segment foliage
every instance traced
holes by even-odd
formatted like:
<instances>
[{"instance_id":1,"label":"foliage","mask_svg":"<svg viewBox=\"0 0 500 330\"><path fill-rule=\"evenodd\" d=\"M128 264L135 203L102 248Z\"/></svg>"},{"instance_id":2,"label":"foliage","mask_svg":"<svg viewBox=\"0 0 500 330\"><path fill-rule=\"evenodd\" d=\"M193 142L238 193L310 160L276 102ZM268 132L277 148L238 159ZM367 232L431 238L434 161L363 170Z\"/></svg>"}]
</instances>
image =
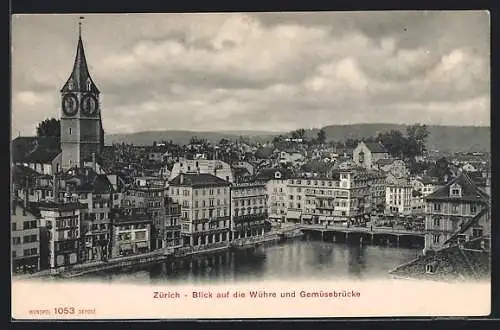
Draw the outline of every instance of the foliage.
<instances>
[{"instance_id":1,"label":"foliage","mask_svg":"<svg viewBox=\"0 0 500 330\"><path fill-rule=\"evenodd\" d=\"M324 144L326 141L326 133L324 129L320 129L317 135L316 141L320 144Z\"/></svg>"},{"instance_id":2,"label":"foliage","mask_svg":"<svg viewBox=\"0 0 500 330\"><path fill-rule=\"evenodd\" d=\"M39 123L36 128L38 137L51 137L60 138L60 120L53 118L49 118L51 119L46 119Z\"/></svg>"}]
</instances>

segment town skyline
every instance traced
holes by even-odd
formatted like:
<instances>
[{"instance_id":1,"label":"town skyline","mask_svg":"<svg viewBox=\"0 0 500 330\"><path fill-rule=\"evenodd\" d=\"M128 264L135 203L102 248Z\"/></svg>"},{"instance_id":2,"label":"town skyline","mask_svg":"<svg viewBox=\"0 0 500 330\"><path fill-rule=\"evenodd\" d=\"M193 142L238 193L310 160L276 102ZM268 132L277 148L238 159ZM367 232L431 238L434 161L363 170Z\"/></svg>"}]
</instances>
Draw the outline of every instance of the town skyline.
<instances>
[{"instance_id":1,"label":"town skyline","mask_svg":"<svg viewBox=\"0 0 500 330\"><path fill-rule=\"evenodd\" d=\"M432 125L467 126L489 126L489 18L487 12L479 12L312 13L204 14L86 15L82 35L91 75L102 92L103 125L107 134L170 130L209 132L242 131L284 132L300 128L320 128L325 126L370 123L410 124L416 122ZM37 123L49 117L60 118L60 89L71 71L75 54L78 35L78 15L22 15L13 17L12 60L12 135L34 135Z\"/></svg>"}]
</instances>

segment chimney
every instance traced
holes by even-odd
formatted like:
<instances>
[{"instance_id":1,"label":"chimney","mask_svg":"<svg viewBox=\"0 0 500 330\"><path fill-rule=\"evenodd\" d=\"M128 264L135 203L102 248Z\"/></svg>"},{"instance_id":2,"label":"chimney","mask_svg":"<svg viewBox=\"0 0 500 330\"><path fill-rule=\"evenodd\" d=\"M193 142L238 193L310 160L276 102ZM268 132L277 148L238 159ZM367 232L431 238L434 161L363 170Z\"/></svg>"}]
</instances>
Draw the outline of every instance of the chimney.
<instances>
[{"instance_id":1,"label":"chimney","mask_svg":"<svg viewBox=\"0 0 500 330\"><path fill-rule=\"evenodd\" d=\"M94 151L92 154L92 168L95 172L96 170L96 157Z\"/></svg>"}]
</instances>

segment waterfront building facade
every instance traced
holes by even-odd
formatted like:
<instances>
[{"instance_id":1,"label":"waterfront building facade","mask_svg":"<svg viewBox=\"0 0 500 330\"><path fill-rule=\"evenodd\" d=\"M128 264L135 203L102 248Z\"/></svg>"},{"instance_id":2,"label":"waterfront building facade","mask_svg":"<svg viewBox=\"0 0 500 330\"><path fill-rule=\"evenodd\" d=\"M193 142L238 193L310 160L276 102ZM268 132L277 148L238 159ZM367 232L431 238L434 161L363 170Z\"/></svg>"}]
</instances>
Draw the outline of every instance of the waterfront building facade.
<instances>
[{"instance_id":1,"label":"waterfront building facade","mask_svg":"<svg viewBox=\"0 0 500 330\"><path fill-rule=\"evenodd\" d=\"M153 239L156 239L155 248L165 248L178 247L182 246L181 227L181 206L170 197L166 197L164 203L165 211L164 216L153 219L153 229L156 235L152 235Z\"/></svg>"},{"instance_id":2,"label":"waterfront building facade","mask_svg":"<svg viewBox=\"0 0 500 330\"><path fill-rule=\"evenodd\" d=\"M137 207L135 208L129 208L125 210L113 210L112 214L111 229L111 254L112 258L150 252L151 250L151 231L152 219L150 215L144 207Z\"/></svg>"},{"instance_id":3,"label":"waterfront building facade","mask_svg":"<svg viewBox=\"0 0 500 330\"><path fill-rule=\"evenodd\" d=\"M460 175L425 198L426 206L425 233L425 250L438 250L446 246L445 243L448 242L453 235L460 231L459 239L467 241L473 238L483 236L489 236L491 231L490 198L488 194L474 184L465 172ZM473 221L474 225L470 225Z\"/></svg>"},{"instance_id":4,"label":"waterfront building facade","mask_svg":"<svg viewBox=\"0 0 500 330\"><path fill-rule=\"evenodd\" d=\"M397 183L388 183L386 189L386 210L388 214L398 215L402 215L404 216L412 214L412 202L413 198L412 193L412 187L409 183L403 182Z\"/></svg>"},{"instance_id":5,"label":"waterfront building facade","mask_svg":"<svg viewBox=\"0 0 500 330\"><path fill-rule=\"evenodd\" d=\"M293 217L294 219L288 217L294 215L288 213L288 206L287 202L288 190L287 179L282 178L280 171L278 176L266 182L266 186L268 198L267 204L268 208L268 216L271 221L278 223L285 222L289 219L293 221L294 220L301 219L297 216Z\"/></svg>"},{"instance_id":6,"label":"waterfront building facade","mask_svg":"<svg viewBox=\"0 0 500 330\"><path fill-rule=\"evenodd\" d=\"M87 207L82 204L68 199L64 201L32 203L32 206L40 210L40 227L42 227L40 242L47 245L47 260L41 260L41 264L45 264L51 269L69 266L79 263L80 249L81 217L80 212Z\"/></svg>"},{"instance_id":7,"label":"waterfront building facade","mask_svg":"<svg viewBox=\"0 0 500 330\"><path fill-rule=\"evenodd\" d=\"M246 182L240 182L234 183L231 187L231 229L233 239L262 235L265 233L267 214L268 216L267 199L267 189L265 183L261 181L250 181Z\"/></svg>"},{"instance_id":8,"label":"waterfront building facade","mask_svg":"<svg viewBox=\"0 0 500 330\"><path fill-rule=\"evenodd\" d=\"M28 207L29 203L15 198L12 204L11 222L12 272L19 274L36 272L40 270L40 223L39 219L40 215L38 210Z\"/></svg>"},{"instance_id":9,"label":"waterfront building facade","mask_svg":"<svg viewBox=\"0 0 500 330\"><path fill-rule=\"evenodd\" d=\"M173 200L181 205L181 231L184 241L184 245L191 246L197 246L222 242L229 242L230 238L231 223L230 210L230 183L218 177L211 174L200 174L182 173L169 182L169 193Z\"/></svg>"}]
</instances>

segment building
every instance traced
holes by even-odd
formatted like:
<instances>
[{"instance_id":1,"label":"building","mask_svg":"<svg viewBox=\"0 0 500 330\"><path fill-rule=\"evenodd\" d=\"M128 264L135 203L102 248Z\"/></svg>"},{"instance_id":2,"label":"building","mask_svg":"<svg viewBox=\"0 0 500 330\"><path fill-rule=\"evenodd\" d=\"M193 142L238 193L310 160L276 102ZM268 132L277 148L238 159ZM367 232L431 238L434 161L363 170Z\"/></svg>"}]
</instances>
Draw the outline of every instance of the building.
<instances>
[{"instance_id":1,"label":"building","mask_svg":"<svg viewBox=\"0 0 500 330\"><path fill-rule=\"evenodd\" d=\"M178 247L182 246L181 229L181 208L180 204L174 202L171 197L166 197L164 202L165 212L163 217L158 217L153 220L153 229L156 233L152 235L156 240L154 247L159 248Z\"/></svg>"},{"instance_id":2,"label":"building","mask_svg":"<svg viewBox=\"0 0 500 330\"><path fill-rule=\"evenodd\" d=\"M287 183L288 173L279 169L267 168L260 171L257 175L256 179L266 183L267 197L268 195L267 203L269 220L276 223L285 222L287 221L287 212L288 208L287 201L288 192Z\"/></svg>"},{"instance_id":3,"label":"building","mask_svg":"<svg viewBox=\"0 0 500 330\"><path fill-rule=\"evenodd\" d=\"M385 159L389 158L389 154L385 147L381 143L375 142L365 142L361 141L353 151L353 162L358 166L363 167L369 169L374 168L376 163L381 159Z\"/></svg>"},{"instance_id":4,"label":"building","mask_svg":"<svg viewBox=\"0 0 500 330\"><path fill-rule=\"evenodd\" d=\"M83 205L70 199L64 201L32 203L32 206L40 210L40 221L41 233L40 241L47 244L47 260L41 259L41 264L47 264L48 268L52 269L74 265L80 262L80 249L81 217L80 212L85 209L85 205Z\"/></svg>"},{"instance_id":5,"label":"building","mask_svg":"<svg viewBox=\"0 0 500 330\"><path fill-rule=\"evenodd\" d=\"M413 199L412 187L409 183L405 182L400 182L396 183L388 183L386 187L386 210L389 214L406 216L412 214L412 197Z\"/></svg>"},{"instance_id":6,"label":"building","mask_svg":"<svg viewBox=\"0 0 500 330\"><path fill-rule=\"evenodd\" d=\"M134 183L126 187L122 197L122 208L146 207L152 218L154 220L165 217L165 210L164 203L168 188L165 181L161 178L145 177L141 177L137 178L134 178Z\"/></svg>"},{"instance_id":7,"label":"building","mask_svg":"<svg viewBox=\"0 0 500 330\"><path fill-rule=\"evenodd\" d=\"M369 219L370 212L369 203L371 199L371 191L368 185L369 181L365 171L353 170L347 170L343 171L333 171L329 177L301 178L297 178L288 180L288 206L292 205L294 210L299 211L298 206L302 208L301 220L305 222L320 224L348 223L355 224L361 224L365 222Z\"/></svg>"},{"instance_id":8,"label":"building","mask_svg":"<svg viewBox=\"0 0 500 330\"><path fill-rule=\"evenodd\" d=\"M474 184L466 173L461 173L460 175L425 198L426 206L426 215L425 226L426 230L425 241L425 250L438 250L444 247L446 242L455 234L462 229L467 228L460 233L460 239L467 241L472 238L482 236L489 236L491 231L490 198L488 194ZM469 224L473 222L473 227Z\"/></svg>"},{"instance_id":9,"label":"building","mask_svg":"<svg viewBox=\"0 0 500 330\"><path fill-rule=\"evenodd\" d=\"M111 255L113 258L136 254L146 253L151 251L151 230L152 220L151 216L147 213L145 208L136 207L125 210L116 210L112 212L111 228Z\"/></svg>"},{"instance_id":10,"label":"building","mask_svg":"<svg viewBox=\"0 0 500 330\"><path fill-rule=\"evenodd\" d=\"M42 174L29 167L22 165L14 165L12 168L12 175L13 191L16 198L30 202L54 201L53 188L53 175Z\"/></svg>"},{"instance_id":11,"label":"building","mask_svg":"<svg viewBox=\"0 0 500 330\"><path fill-rule=\"evenodd\" d=\"M267 191L266 184L261 181L234 182L231 188L231 229L233 239L244 237L263 235L265 231L268 211L267 206Z\"/></svg>"},{"instance_id":12,"label":"building","mask_svg":"<svg viewBox=\"0 0 500 330\"><path fill-rule=\"evenodd\" d=\"M222 242L229 242L230 238L231 223L230 210L230 183L218 177L211 174L201 174L181 173L170 182L169 193L173 200L181 205L181 233L184 240L183 245L196 246Z\"/></svg>"},{"instance_id":13,"label":"building","mask_svg":"<svg viewBox=\"0 0 500 330\"><path fill-rule=\"evenodd\" d=\"M73 199L86 206L81 212L81 235L80 262L87 262L106 259L110 257L110 244L111 224L110 214L113 207L113 202L115 194L113 186L106 175L102 174L98 174L90 168L75 170L72 175L66 175L63 184L63 189L70 193Z\"/></svg>"},{"instance_id":14,"label":"building","mask_svg":"<svg viewBox=\"0 0 500 330\"><path fill-rule=\"evenodd\" d=\"M170 174L169 182L176 178L180 173L189 174L209 174L231 183L235 181L234 180L233 173L231 167L228 163L218 160L196 159L191 160L185 159L181 159L174 164Z\"/></svg>"},{"instance_id":15,"label":"building","mask_svg":"<svg viewBox=\"0 0 500 330\"><path fill-rule=\"evenodd\" d=\"M11 234L12 246L11 250L12 256L12 270L13 274L32 273L40 270L40 212L35 208L30 207L28 202L15 198L12 203L11 224Z\"/></svg>"}]
</instances>

